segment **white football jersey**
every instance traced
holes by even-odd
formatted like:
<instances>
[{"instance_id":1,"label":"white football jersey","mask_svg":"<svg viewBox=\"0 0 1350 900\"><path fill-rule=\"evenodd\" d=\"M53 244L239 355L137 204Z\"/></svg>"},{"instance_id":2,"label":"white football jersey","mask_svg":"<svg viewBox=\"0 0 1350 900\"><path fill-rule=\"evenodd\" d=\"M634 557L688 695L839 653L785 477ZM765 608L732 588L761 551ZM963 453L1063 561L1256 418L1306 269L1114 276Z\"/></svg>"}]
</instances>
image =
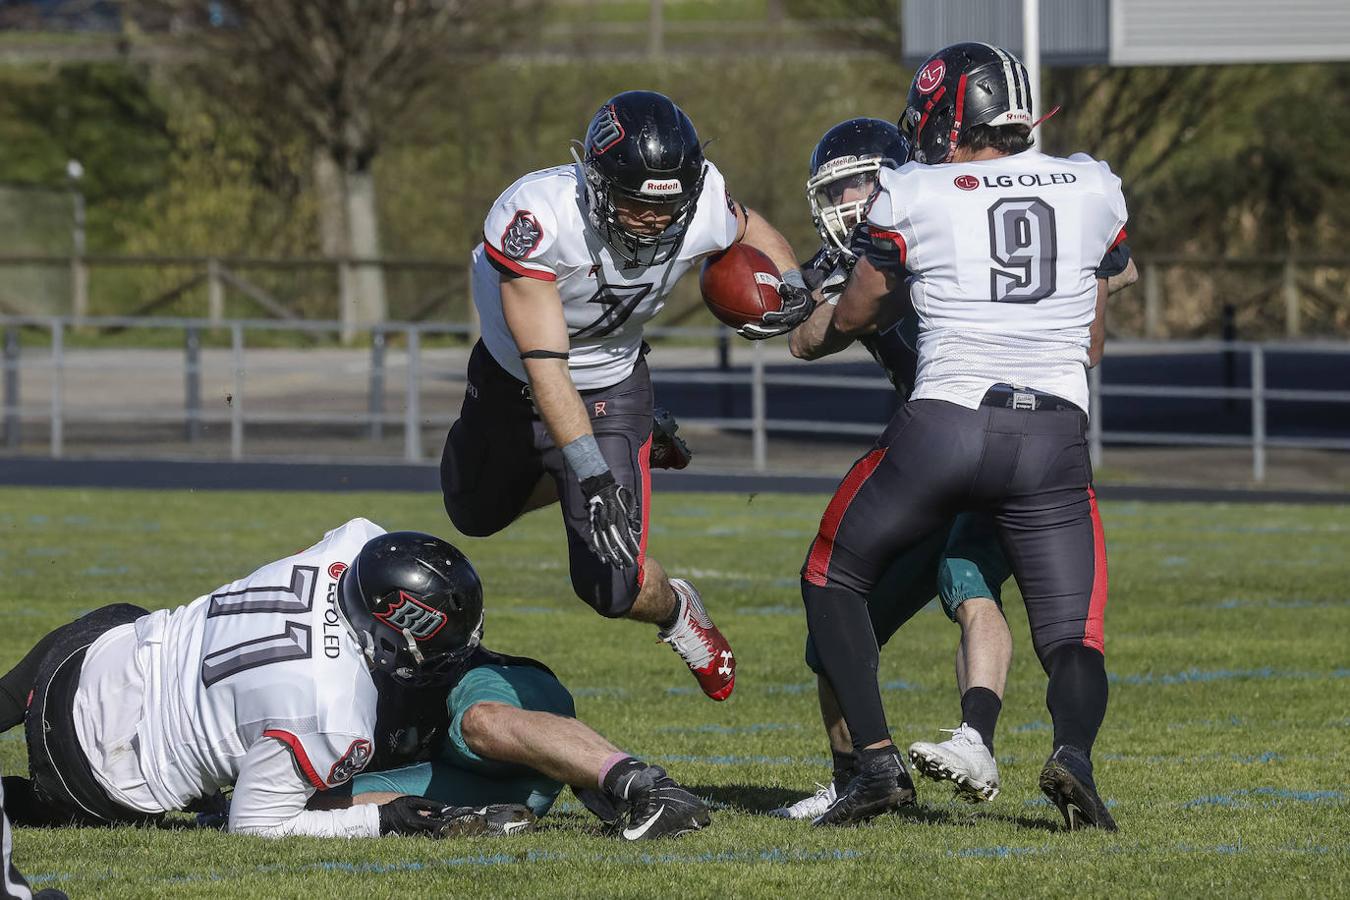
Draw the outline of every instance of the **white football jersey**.
<instances>
[{"instance_id":1,"label":"white football jersey","mask_svg":"<svg viewBox=\"0 0 1350 900\"><path fill-rule=\"evenodd\" d=\"M912 275L910 294L919 319L919 364L912 399L941 399L975 409L991 384L1006 383L1059 395L1088 411L1087 371L1090 326L1096 313L1097 269L1106 253L1124 238L1127 214L1120 181L1106 164L1083 154L1058 159L1031 150L996 159L929 166L913 163L879 172L880 187L867 216L873 252L897 256Z\"/></svg>"},{"instance_id":2,"label":"white football jersey","mask_svg":"<svg viewBox=\"0 0 1350 900\"><path fill-rule=\"evenodd\" d=\"M672 288L702 257L728 248L735 240L738 228L732 200L716 167L707 161L702 190L680 249L664 265L626 268L588 221L585 203L585 177L579 165L565 165L534 172L516 181L495 201L484 223L484 240L473 252L473 299L479 315L483 342L496 361L515 377L526 382L527 376L501 307L499 266L518 275L556 283L571 339L569 365L573 382L578 389L602 388L620 382L632 372L640 354L643 325L661 311Z\"/></svg>"},{"instance_id":3,"label":"white football jersey","mask_svg":"<svg viewBox=\"0 0 1350 900\"><path fill-rule=\"evenodd\" d=\"M376 714L376 691L362 653L338 617L334 597L338 577L367 541L385 532L379 526L359 517L327 533L320 542L174 610L159 610L101 636L87 651L74 704L77 736L100 784L121 805L148 812L177 810L239 780L245 759L263 759L283 744L288 750L280 778L295 781L299 812L307 794L345 783L371 760ZM233 805L254 803L241 780ZM254 791L282 790L276 783L255 785ZM247 820L249 809L238 809L235 813ZM276 798L256 801L275 806ZM343 833L320 829L308 833Z\"/></svg>"}]
</instances>

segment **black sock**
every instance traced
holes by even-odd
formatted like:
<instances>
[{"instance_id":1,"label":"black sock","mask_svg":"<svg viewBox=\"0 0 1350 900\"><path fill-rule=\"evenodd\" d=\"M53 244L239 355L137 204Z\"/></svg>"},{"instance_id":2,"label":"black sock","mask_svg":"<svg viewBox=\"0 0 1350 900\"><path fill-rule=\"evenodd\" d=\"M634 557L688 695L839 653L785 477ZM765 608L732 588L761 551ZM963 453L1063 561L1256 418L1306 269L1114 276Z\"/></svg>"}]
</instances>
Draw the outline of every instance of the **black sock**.
<instances>
[{"instance_id":1,"label":"black sock","mask_svg":"<svg viewBox=\"0 0 1350 900\"><path fill-rule=\"evenodd\" d=\"M630 756L613 764L603 778L602 787L606 792L621 799L626 800L627 796L626 786L633 776L648 768L648 764L634 757Z\"/></svg>"},{"instance_id":2,"label":"black sock","mask_svg":"<svg viewBox=\"0 0 1350 900\"><path fill-rule=\"evenodd\" d=\"M833 784L837 792L842 791L857 772L857 757L853 751L842 752L832 749L833 769Z\"/></svg>"},{"instance_id":3,"label":"black sock","mask_svg":"<svg viewBox=\"0 0 1350 900\"><path fill-rule=\"evenodd\" d=\"M1048 657L1049 681L1047 692L1047 706L1053 720L1055 748L1066 745L1082 750L1089 757L1106 711L1108 696L1108 686L1103 655L1095 649L1077 644L1059 647Z\"/></svg>"},{"instance_id":4,"label":"black sock","mask_svg":"<svg viewBox=\"0 0 1350 900\"><path fill-rule=\"evenodd\" d=\"M685 602L682 596L672 588L675 598L675 602L671 612L667 619L657 623L659 629L663 632L669 632L679 620L685 609Z\"/></svg>"},{"instance_id":5,"label":"black sock","mask_svg":"<svg viewBox=\"0 0 1350 900\"><path fill-rule=\"evenodd\" d=\"M65 625L43 637L33 649L11 670L0 678L0 734L22 723L26 715L29 697L35 686L39 666Z\"/></svg>"},{"instance_id":6,"label":"black sock","mask_svg":"<svg viewBox=\"0 0 1350 900\"><path fill-rule=\"evenodd\" d=\"M984 744L992 755L994 746L993 739L998 717L1001 711L1001 699L992 690L982 687L972 687L961 696L962 721L976 730L979 734Z\"/></svg>"},{"instance_id":7,"label":"black sock","mask_svg":"<svg viewBox=\"0 0 1350 900\"><path fill-rule=\"evenodd\" d=\"M865 599L862 595L842 588L817 586L803 580L802 591L812 641L848 726L855 749L890 739L877 679L879 654Z\"/></svg>"}]
</instances>

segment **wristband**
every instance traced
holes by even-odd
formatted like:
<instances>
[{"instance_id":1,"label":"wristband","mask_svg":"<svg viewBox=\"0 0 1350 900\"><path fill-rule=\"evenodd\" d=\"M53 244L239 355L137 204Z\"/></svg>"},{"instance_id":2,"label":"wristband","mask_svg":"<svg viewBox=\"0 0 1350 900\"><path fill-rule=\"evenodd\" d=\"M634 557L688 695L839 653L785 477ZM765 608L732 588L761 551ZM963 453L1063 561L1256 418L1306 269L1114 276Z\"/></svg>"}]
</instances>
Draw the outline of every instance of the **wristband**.
<instances>
[{"instance_id":1,"label":"wristband","mask_svg":"<svg viewBox=\"0 0 1350 900\"><path fill-rule=\"evenodd\" d=\"M561 448L565 460L579 481L608 473L609 469L593 434L583 434Z\"/></svg>"}]
</instances>

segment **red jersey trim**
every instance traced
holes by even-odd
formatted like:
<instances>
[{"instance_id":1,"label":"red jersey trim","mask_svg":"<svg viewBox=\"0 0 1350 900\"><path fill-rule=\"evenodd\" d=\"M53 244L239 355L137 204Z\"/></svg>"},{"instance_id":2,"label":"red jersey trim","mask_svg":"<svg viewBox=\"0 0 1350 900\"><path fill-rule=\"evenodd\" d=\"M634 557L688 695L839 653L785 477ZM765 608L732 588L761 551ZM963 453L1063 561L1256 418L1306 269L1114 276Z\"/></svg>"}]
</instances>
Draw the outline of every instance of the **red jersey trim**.
<instances>
[{"instance_id":1,"label":"red jersey trim","mask_svg":"<svg viewBox=\"0 0 1350 900\"><path fill-rule=\"evenodd\" d=\"M869 226L868 232L870 238L887 240L891 241L896 247L900 257L900 261L903 266L907 261L907 246L903 237L899 232L884 230L880 230Z\"/></svg>"},{"instance_id":2,"label":"red jersey trim","mask_svg":"<svg viewBox=\"0 0 1350 900\"><path fill-rule=\"evenodd\" d=\"M1095 649L1104 654L1104 615L1108 594L1108 582L1107 559L1103 528L1093 487L1087 489L1093 533L1094 555L1094 570L1089 612L1083 640L1084 645Z\"/></svg>"},{"instance_id":3,"label":"red jersey trim","mask_svg":"<svg viewBox=\"0 0 1350 900\"><path fill-rule=\"evenodd\" d=\"M1122 228L1114 240L1108 248L1108 252L1113 250L1125 241L1127 237L1126 229Z\"/></svg>"},{"instance_id":4,"label":"red jersey trim","mask_svg":"<svg viewBox=\"0 0 1350 900\"><path fill-rule=\"evenodd\" d=\"M319 790L328 790L328 785L320 776L308 757L301 741L296 735L281 729L268 729L263 732L263 736L277 739L288 746L299 768L312 785Z\"/></svg>"},{"instance_id":5,"label":"red jersey trim","mask_svg":"<svg viewBox=\"0 0 1350 900\"><path fill-rule=\"evenodd\" d=\"M509 257L485 240L483 245L486 253L494 263L509 270L518 275L548 282L554 282L557 277L555 273L542 271L528 267Z\"/></svg>"},{"instance_id":6,"label":"red jersey trim","mask_svg":"<svg viewBox=\"0 0 1350 900\"><path fill-rule=\"evenodd\" d=\"M855 497L879 465L887 452L887 448L880 448L870 452L853 466L840 485L826 509L808 557L804 578L808 583L822 587L826 585L829 567L835 540L843 519Z\"/></svg>"}]
</instances>

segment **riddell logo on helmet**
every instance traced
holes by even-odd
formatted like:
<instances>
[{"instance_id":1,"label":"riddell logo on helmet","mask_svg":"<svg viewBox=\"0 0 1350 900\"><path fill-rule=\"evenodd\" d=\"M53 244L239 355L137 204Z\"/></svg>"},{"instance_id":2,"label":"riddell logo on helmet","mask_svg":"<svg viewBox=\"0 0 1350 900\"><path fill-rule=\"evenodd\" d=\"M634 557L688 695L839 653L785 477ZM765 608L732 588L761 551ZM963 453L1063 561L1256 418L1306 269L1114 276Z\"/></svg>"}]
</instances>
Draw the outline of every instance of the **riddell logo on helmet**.
<instances>
[{"instance_id":1,"label":"riddell logo on helmet","mask_svg":"<svg viewBox=\"0 0 1350 900\"><path fill-rule=\"evenodd\" d=\"M954 180L955 186L962 190L969 191L977 189L980 183L978 178L968 174L957 176Z\"/></svg>"},{"instance_id":2,"label":"riddell logo on helmet","mask_svg":"<svg viewBox=\"0 0 1350 900\"><path fill-rule=\"evenodd\" d=\"M937 89L941 84L945 75L945 61L941 59L933 59L916 75L915 84L920 93L927 94Z\"/></svg>"},{"instance_id":3,"label":"riddell logo on helmet","mask_svg":"<svg viewBox=\"0 0 1350 900\"><path fill-rule=\"evenodd\" d=\"M677 179L658 180L654 179L647 179L642 186L641 193L662 196L679 195L682 191L682 183Z\"/></svg>"},{"instance_id":4,"label":"riddell logo on helmet","mask_svg":"<svg viewBox=\"0 0 1350 900\"><path fill-rule=\"evenodd\" d=\"M447 622L448 618L444 612L428 606L405 592L400 591L398 600L385 611L375 613L374 616L400 632L406 631L418 642L425 641L436 635Z\"/></svg>"}]
</instances>

